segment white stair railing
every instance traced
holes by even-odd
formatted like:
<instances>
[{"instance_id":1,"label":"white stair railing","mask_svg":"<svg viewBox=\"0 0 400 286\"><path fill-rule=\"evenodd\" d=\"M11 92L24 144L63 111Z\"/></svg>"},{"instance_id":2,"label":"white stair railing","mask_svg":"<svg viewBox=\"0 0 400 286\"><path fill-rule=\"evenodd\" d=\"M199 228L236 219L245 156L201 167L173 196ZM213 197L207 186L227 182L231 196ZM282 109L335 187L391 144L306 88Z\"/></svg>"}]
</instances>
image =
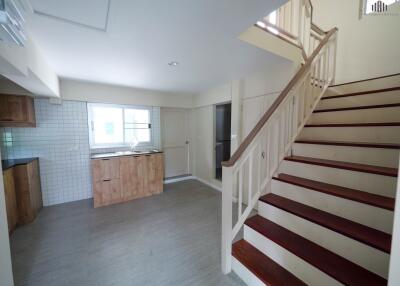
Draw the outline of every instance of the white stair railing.
<instances>
[{"instance_id":1,"label":"white stair railing","mask_svg":"<svg viewBox=\"0 0 400 286\"><path fill-rule=\"evenodd\" d=\"M223 162L222 227L222 271L226 274L231 271L231 255L232 243L255 206L261 194L266 193L269 185L281 162L291 149L293 142L309 118L323 94L333 80L335 73L337 29L333 29L321 36L322 32L317 28L313 29L310 21L309 37L307 38L309 46L313 51L299 70L270 108L263 116L232 156L229 161ZM234 205L238 210L233 211Z\"/></svg>"},{"instance_id":2,"label":"white stair railing","mask_svg":"<svg viewBox=\"0 0 400 286\"><path fill-rule=\"evenodd\" d=\"M310 56L314 50L310 44L311 32L311 28L313 8L310 0L291 0L287 3L271 13L262 20L256 23L258 26L274 34L279 36L301 48L304 52L304 57Z\"/></svg>"}]
</instances>

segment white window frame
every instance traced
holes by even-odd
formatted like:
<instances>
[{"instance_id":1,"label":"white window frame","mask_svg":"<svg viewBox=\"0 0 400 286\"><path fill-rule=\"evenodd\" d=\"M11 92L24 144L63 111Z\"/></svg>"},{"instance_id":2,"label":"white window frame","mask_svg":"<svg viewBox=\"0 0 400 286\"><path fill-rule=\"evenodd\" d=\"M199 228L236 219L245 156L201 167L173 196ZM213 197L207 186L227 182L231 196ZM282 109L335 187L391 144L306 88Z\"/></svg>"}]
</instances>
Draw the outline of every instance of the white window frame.
<instances>
[{"instance_id":1,"label":"white window frame","mask_svg":"<svg viewBox=\"0 0 400 286\"><path fill-rule=\"evenodd\" d=\"M93 149L118 148L130 147L130 144L125 142L125 109L138 109L145 110L149 111L150 129L150 142L140 142L136 147L142 148L149 147L154 147L154 141L153 114L153 108L145 106L123 105L113 104L91 103L87 103L88 117L89 136L89 140L90 148ZM122 108L122 118L123 134L123 138L124 142L116 143L99 144L95 144L94 139L93 121L93 117L92 108L95 107Z\"/></svg>"},{"instance_id":2,"label":"white window frame","mask_svg":"<svg viewBox=\"0 0 400 286\"><path fill-rule=\"evenodd\" d=\"M360 0L360 18L362 18L364 16L376 15L375 13L371 13L367 14L367 2L369 1L365 0ZM395 2L391 4L387 5L390 7L392 5L396 4L396 2L400 2L400 0L395 0ZM382 13L380 14L384 14L386 13ZM378 0L376 0L377 3Z\"/></svg>"}]
</instances>

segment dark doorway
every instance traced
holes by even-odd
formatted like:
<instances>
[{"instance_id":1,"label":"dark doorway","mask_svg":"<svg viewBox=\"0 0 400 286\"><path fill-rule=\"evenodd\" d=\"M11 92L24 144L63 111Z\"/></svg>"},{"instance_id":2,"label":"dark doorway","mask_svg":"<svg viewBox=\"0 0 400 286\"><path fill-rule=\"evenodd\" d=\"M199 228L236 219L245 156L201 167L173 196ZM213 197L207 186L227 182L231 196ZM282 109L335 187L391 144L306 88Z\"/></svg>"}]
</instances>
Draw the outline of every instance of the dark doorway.
<instances>
[{"instance_id":1,"label":"dark doorway","mask_svg":"<svg viewBox=\"0 0 400 286\"><path fill-rule=\"evenodd\" d=\"M229 160L230 156L231 148L231 104L226 104L216 105L215 130L216 130L215 139L215 178L222 181L222 167L221 162Z\"/></svg>"}]
</instances>

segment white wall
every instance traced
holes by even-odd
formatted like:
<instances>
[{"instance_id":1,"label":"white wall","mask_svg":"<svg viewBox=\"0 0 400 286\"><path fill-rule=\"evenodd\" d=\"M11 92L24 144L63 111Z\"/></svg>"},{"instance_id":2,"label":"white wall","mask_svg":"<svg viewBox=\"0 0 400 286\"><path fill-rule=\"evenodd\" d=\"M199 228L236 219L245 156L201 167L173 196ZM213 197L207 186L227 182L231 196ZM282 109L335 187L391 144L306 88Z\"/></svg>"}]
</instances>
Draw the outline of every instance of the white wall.
<instances>
[{"instance_id":1,"label":"white wall","mask_svg":"<svg viewBox=\"0 0 400 286\"><path fill-rule=\"evenodd\" d=\"M151 106L168 107L191 108L193 104L193 99L192 95L186 94L170 94L162 92L153 91L103 84L78 81L66 79L62 79L60 85L61 99L81 101L105 103L140 105Z\"/></svg>"},{"instance_id":2,"label":"white wall","mask_svg":"<svg viewBox=\"0 0 400 286\"><path fill-rule=\"evenodd\" d=\"M8 227L5 200L4 191L3 176L1 170L0 177L0 285L5 286L10 286L14 285L13 282L13 278L11 262L11 258L9 241L8 232Z\"/></svg>"},{"instance_id":3,"label":"white wall","mask_svg":"<svg viewBox=\"0 0 400 286\"><path fill-rule=\"evenodd\" d=\"M325 30L331 29L335 26L339 28L337 67L336 83L341 83L398 73L400 72L400 65L399 61L400 55L400 38L399 34L400 20L400 3L393 5L389 8L391 13L398 14L394 16L383 15L375 16L365 16L359 20L359 10L360 0L313 0L314 12L314 22Z\"/></svg>"},{"instance_id":4,"label":"white wall","mask_svg":"<svg viewBox=\"0 0 400 286\"><path fill-rule=\"evenodd\" d=\"M286 85L294 74L297 68L296 65L288 62L287 64L276 67L268 67L267 70L258 72L228 83L204 93L194 96L194 104L195 108L191 111L193 120L192 124L193 160L193 175L210 184L218 188L221 188L221 183L214 179L214 111L216 104L228 102L232 101L232 111L236 110L238 112L232 112L232 139L237 139L240 143L248 132L268 109L280 92Z\"/></svg>"}]
</instances>

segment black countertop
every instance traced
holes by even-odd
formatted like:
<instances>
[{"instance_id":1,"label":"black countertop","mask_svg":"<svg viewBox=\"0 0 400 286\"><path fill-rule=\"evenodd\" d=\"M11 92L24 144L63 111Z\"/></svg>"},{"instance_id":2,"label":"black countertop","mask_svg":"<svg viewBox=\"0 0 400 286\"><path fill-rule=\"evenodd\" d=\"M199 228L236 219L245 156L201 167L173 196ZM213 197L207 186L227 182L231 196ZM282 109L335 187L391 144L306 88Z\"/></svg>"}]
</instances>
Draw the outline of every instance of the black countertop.
<instances>
[{"instance_id":1,"label":"black countertop","mask_svg":"<svg viewBox=\"0 0 400 286\"><path fill-rule=\"evenodd\" d=\"M13 159L1 160L2 166L3 171L7 169L11 168L18 165L24 165L29 163L40 158L37 157L32 157L34 158L27 158Z\"/></svg>"},{"instance_id":2,"label":"black countertop","mask_svg":"<svg viewBox=\"0 0 400 286\"><path fill-rule=\"evenodd\" d=\"M143 151L137 152L127 151L117 152L107 153L93 154L91 155L91 159L97 159L108 158L124 156L138 156L142 155L151 154L163 153L162 151L156 150L153 150L149 151Z\"/></svg>"}]
</instances>

